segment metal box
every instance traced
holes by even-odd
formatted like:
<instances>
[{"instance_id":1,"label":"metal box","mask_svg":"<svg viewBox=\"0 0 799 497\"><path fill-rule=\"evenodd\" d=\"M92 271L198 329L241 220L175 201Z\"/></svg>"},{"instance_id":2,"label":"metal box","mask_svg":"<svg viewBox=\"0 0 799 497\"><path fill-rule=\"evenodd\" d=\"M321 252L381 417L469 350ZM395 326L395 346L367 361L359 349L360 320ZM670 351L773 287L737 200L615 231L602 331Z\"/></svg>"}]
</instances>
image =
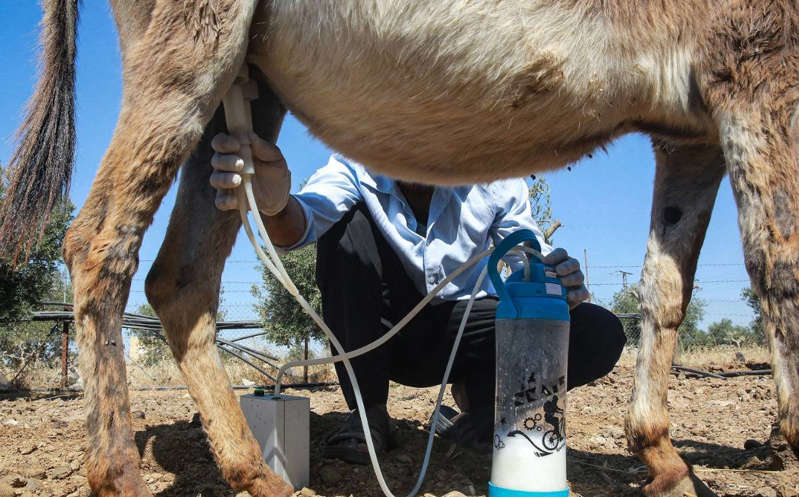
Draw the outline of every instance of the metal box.
<instances>
[{"instance_id":1,"label":"metal box","mask_svg":"<svg viewBox=\"0 0 799 497\"><path fill-rule=\"evenodd\" d=\"M281 395L277 397L272 395L258 396L250 394L240 397L240 405L249 426L261 448L265 462L280 476L297 490L309 486L309 441L310 437L309 426L310 399L305 397Z\"/></svg>"}]
</instances>

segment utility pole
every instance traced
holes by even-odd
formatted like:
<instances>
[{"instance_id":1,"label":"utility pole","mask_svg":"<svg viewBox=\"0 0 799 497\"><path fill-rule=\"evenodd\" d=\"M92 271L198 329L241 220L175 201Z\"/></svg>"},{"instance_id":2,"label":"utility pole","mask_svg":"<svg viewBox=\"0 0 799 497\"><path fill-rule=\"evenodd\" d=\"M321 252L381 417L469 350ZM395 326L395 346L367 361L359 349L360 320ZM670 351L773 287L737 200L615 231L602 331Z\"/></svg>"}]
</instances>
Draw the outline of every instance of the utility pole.
<instances>
[{"instance_id":1,"label":"utility pole","mask_svg":"<svg viewBox=\"0 0 799 497\"><path fill-rule=\"evenodd\" d=\"M627 277L633 273L625 271L622 270L616 271L622 275L623 282L623 289L626 290L628 286L628 282Z\"/></svg>"},{"instance_id":2,"label":"utility pole","mask_svg":"<svg viewBox=\"0 0 799 497\"><path fill-rule=\"evenodd\" d=\"M584 266L585 286L588 291L589 297L587 301L590 302L591 300L591 295L589 277L589 269L588 262L587 249L584 249Z\"/></svg>"}]
</instances>

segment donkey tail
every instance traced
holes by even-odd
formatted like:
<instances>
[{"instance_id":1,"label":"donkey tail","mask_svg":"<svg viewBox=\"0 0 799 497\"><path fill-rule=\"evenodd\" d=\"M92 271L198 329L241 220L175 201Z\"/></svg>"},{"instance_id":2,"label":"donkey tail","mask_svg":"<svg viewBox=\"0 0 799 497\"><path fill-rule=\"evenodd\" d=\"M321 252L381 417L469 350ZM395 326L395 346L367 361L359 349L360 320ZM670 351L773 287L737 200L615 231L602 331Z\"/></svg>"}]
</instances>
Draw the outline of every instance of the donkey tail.
<instances>
[{"instance_id":1,"label":"donkey tail","mask_svg":"<svg viewBox=\"0 0 799 497\"><path fill-rule=\"evenodd\" d=\"M75 132L74 115L75 65L78 0L45 0L41 39L42 50L39 82L27 108L25 119L18 131L19 145L9 162L9 182L0 209L0 254L15 262L21 254L25 259L32 245L40 239L55 204L66 196L69 186L74 156Z\"/></svg>"}]
</instances>

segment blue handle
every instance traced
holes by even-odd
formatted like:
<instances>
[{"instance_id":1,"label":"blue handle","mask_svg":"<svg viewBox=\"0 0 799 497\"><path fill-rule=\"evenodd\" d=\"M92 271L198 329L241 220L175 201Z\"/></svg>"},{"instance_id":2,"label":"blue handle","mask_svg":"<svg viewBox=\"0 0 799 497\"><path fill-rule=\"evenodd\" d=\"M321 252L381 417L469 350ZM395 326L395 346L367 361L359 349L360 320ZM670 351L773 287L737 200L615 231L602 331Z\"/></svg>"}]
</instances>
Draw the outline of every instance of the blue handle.
<instances>
[{"instance_id":1,"label":"blue handle","mask_svg":"<svg viewBox=\"0 0 799 497\"><path fill-rule=\"evenodd\" d=\"M501 300L510 300L503 282L497 271L497 266L500 259L506 255L509 250L523 242L527 241L532 242L534 249L540 252L541 249L540 244L532 231L528 229L520 229L505 237L495 248L488 260L488 273L493 285Z\"/></svg>"}]
</instances>

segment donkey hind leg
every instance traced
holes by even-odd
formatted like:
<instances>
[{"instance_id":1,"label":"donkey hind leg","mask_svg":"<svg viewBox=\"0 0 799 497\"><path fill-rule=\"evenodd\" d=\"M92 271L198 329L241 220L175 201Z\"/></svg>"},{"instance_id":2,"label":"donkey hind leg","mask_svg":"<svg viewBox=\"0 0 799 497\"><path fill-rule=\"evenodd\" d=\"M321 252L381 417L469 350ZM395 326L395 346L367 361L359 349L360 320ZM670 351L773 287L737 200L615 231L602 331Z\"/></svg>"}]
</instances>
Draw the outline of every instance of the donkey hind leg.
<instances>
[{"instance_id":1,"label":"donkey hind leg","mask_svg":"<svg viewBox=\"0 0 799 497\"><path fill-rule=\"evenodd\" d=\"M650 497L713 496L712 492L694 476L671 444L668 432L669 425L667 407L668 380L679 326L691 297L697 260L724 170L724 163L720 148L715 147L695 146L674 147L664 145L655 147L657 168L654 190L650 232L640 291L642 322L642 333L632 398L626 420L626 431L630 447L649 467L650 481L643 491Z\"/></svg>"},{"instance_id":2,"label":"donkey hind leg","mask_svg":"<svg viewBox=\"0 0 799 497\"><path fill-rule=\"evenodd\" d=\"M289 495L293 490L265 466L260 449L248 427L218 356L214 342L220 280L225 258L229 255L240 225L238 212L222 212L214 207L214 191L209 184L211 155L210 140L217 133L225 130L223 113L219 111L206 129L205 135L187 163L183 167L179 192L164 243L147 279L147 295L164 325L171 348L199 410L212 450L224 476L236 490L247 490L255 497ZM276 98L263 98L268 90L265 86L259 89L262 97L253 103L253 113L256 132L267 139L275 139L283 117L283 110Z\"/></svg>"},{"instance_id":3,"label":"donkey hind leg","mask_svg":"<svg viewBox=\"0 0 799 497\"><path fill-rule=\"evenodd\" d=\"M86 461L89 484L97 496L145 496L150 495L138 472L139 460L131 428L121 328L121 317L138 262L137 255L143 233L182 162L200 135L243 60L254 2L230 2L225 8L217 11L168 8L171 2L158 3L152 12L149 31L127 49L124 58L124 100L117 127L87 201L66 236L64 251L72 276L81 374L84 379L88 413L89 448ZM187 13L196 13L195 17L207 15L214 19L186 19Z\"/></svg>"},{"instance_id":4,"label":"donkey hind leg","mask_svg":"<svg viewBox=\"0 0 799 497\"><path fill-rule=\"evenodd\" d=\"M796 220L799 208L799 123L797 123L796 94L780 102L773 102L761 109L725 113L721 119L722 138L733 190L739 210L739 223L742 234L746 266L754 290L761 296L762 326L770 347L770 359L775 381L778 406L778 418L780 429L796 455L799 456L799 225Z\"/></svg>"}]
</instances>

